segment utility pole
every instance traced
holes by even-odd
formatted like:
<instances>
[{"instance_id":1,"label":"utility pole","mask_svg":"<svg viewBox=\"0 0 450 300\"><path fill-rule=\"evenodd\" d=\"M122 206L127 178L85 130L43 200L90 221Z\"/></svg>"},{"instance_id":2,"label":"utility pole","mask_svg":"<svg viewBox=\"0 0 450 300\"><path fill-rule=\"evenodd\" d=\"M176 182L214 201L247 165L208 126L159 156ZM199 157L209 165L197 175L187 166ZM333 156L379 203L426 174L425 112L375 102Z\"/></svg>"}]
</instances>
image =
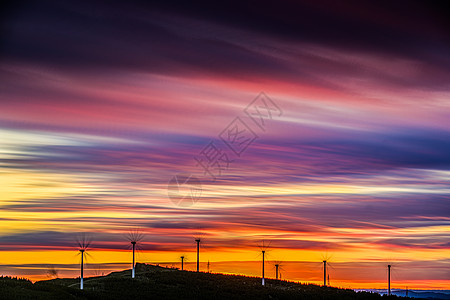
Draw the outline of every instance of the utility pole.
<instances>
[{"instance_id":1,"label":"utility pole","mask_svg":"<svg viewBox=\"0 0 450 300\"><path fill-rule=\"evenodd\" d=\"M324 275L323 280L324 283L322 284L325 286L327 286L326 281L326 265L327 261L325 259L323 262L323 271Z\"/></svg>"},{"instance_id":2,"label":"utility pole","mask_svg":"<svg viewBox=\"0 0 450 300\"><path fill-rule=\"evenodd\" d=\"M197 272L199 272L199 251L200 239L196 239L195 241L197 242Z\"/></svg>"}]
</instances>

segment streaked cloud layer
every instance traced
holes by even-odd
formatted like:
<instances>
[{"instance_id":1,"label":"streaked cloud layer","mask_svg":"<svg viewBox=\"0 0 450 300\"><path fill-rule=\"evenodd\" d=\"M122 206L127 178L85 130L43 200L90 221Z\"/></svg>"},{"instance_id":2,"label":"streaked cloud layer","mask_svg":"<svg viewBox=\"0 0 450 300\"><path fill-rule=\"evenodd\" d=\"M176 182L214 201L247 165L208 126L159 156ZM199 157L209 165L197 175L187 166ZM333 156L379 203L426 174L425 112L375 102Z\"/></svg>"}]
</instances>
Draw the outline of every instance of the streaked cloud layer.
<instances>
[{"instance_id":1,"label":"streaked cloud layer","mask_svg":"<svg viewBox=\"0 0 450 300\"><path fill-rule=\"evenodd\" d=\"M36 2L32 1L9 6L2 21L0 137L1 190L0 243L2 273L41 278L48 265L57 264L68 276L73 274L75 236L80 232L91 233L95 261L107 269L122 268L128 257L125 234L137 226L147 235L141 250L141 261L161 263L176 262L180 254L194 252L193 236L201 235L205 241L204 258L217 262L217 271L258 275L257 243L270 239L272 260L286 260L286 279L320 282L320 267L313 265L327 252L335 255L332 283L355 287L382 287L385 279L383 268L388 261L398 264L398 284L421 288L441 288L449 285L448 267L450 215L450 46L444 18L437 7L413 2L389 4L350 2L337 6L328 0L321 4L263 3L231 3L218 8L207 2L194 5L143 3L128 4ZM204 182L202 198L192 207L177 207L167 198L167 183L174 174L199 172L194 158L210 141L221 144L219 135L262 90L284 111L261 131L248 118L242 117L260 137L214 182ZM373 268L378 271L364 273L360 270Z\"/></svg>"}]
</instances>

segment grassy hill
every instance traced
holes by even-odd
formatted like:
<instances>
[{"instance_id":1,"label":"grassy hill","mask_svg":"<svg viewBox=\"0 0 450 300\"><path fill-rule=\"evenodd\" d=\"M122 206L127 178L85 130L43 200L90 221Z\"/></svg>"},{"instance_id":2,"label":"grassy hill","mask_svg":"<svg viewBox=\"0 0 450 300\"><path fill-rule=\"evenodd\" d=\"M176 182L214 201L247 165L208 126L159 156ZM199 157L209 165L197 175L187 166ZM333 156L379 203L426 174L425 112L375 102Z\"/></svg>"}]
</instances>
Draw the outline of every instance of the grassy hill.
<instances>
[{"instance_id":1,"label":"grassy hill","mask_svg":"<svg viewBox=\"0 0 450 300\"><path fill-rule=\"evenodd\" d=\"M304 284L268 279L265 287L261 286L261 279L253 277L203 273L199 273L166 268L150 265L138 264L136 269L137 273L136 278L132 280L130 270L119 272L114 272L106 276L86 278L83 291L79 290L79 279L56 279L37 282L33 284L29 280L0 277L0 299L131 299L206 299L211 300L228 299L306 299L310 300L335 299L407 299L394 296L389 297L365 292L356 293L352 290L318 286L311 284Z\"/></svg>"}]
</instances>

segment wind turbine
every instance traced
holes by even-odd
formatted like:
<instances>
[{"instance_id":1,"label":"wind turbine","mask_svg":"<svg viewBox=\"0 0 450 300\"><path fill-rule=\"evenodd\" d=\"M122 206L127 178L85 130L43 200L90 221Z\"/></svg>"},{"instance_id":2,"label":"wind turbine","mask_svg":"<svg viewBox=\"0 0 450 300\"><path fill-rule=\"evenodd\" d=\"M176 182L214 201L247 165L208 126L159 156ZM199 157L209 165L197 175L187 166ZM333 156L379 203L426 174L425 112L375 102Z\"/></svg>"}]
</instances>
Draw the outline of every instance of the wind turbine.
<instances>
[{"instance_id":1,"label":"wind turbine","mask_svg":"<svg viewBox=\"0 0 450 300\"><path fill-rule=\"evenodd\" d=\"M392 275L396 275L397 267L398 267L397 260L392 258L391 258L386 262L388 263L387 268L387 275L388 295L391 295L391 279Z\"/></svg>"},{"instance_id":2,"label":"wind turbine","mask_svg":"<svg viewBox=\"0 0 450 300\"><path fill-rule=\"evenodd\" d=\"M179 258L181 258L181 270L184 270L184 262L185 256L183 255Z\"/></svg>"},{"instance_id":3,"label":"wind turbine","mask_svg":"<svg viewBox=\"0 0 450 300\"><path fill-rule=\"evenodd\" d=\"M77 241L78 246L78 250L81 256L80 273L80 289L83 290L84 288L84 261L86 254L87 256L87 251L90 245L90 242L85 235L82 235Z\"/></svg>"},{"instance_id":4,"label":"wind turbine","mask_svg":"<svg viewBox=\"0 0 450 300\"><path fill-rule=\"evenodd\" d=\"M197 260L196 266L197 272L200 272L200 247L202 247L202 249L206 249L205 244L205 234L200 230L193 234L194 241L196 242Z\"/></svg>"},{"instance_id":5,"label":"wind turbine","mask_svg":"<svg viewBox=\"0 0 450 300\"><path fill-rule=\"evenodd\" d=\"M391 265L389 264L387 265L388 269L388 295L391 295L391 281L390 283L391 279Z\"/></svg>"},{"instance_id":6,"label":"wind turbine","mask_svg":"<svg viewBox=\"0 0 450 300\"><path fill-rule=\"evenodd\" d=\"M196 238L195 241L197 244L197 272L199 272L199 265L200 255L199 257L200 253L200 244L201 240L200 238Z\"/></svg>"},{"instance_id":7,"label":"wind turbine","mask_svg":"<svg viewBox=\"0 0 450 300\"><path fill-rule=\"evenodd\" d=\"M179 257L181 260L181 270L184 270L184 266L187 261L189 261L189 257L185 254L184 253Z\"/></svg>"},{"instance_id":8,"label":"wind turbine","mask_svg":"<svg viewBox=\"0 0 450 300\"><path fill-rule=\"evenodd\" d=\"M322 255L323 262L322 260L323 266L323 286L327 286L327 279L329 284L329 273L327 278L327 275L328 266L331 266L329 262L329 261L332 257L332 255L328 255L328 253L324 254L326 255Z\"/></svg>"},{"instance_id":9,"label":"wind turbine","mask_svg":"<svg viewBox=\"0 0 450 300\"><path fill-rule=\"evenodd\" d=\"M265 259L266 251L269 247L270 246L270 242L266 245L265 241L263 240L261 244L259 246L260 249L262 254L262 285L265 286Z\"/></svg>"},{"instance_id":10,"label":"wind turbine","mask_svg":"<svg viewBox=\"0 0 450 300\"><path fill-rule=\"evenodd\" d=\"M276 276L276 280L281 279L281 270L285 270L282 267L283 265L281 261L274 261L274 264Z\"/></svg>"},{"instance_id":11,"label":"wind turbine","mask_svg":"<svg viewBox=\"0 0 450 300\"><path fill-rule=\"evenodd\" d=\"M135 229L131 231L130 231L127 237L130 242L132 246L132 278L135 278L135 258L136 244L142 240L144 236L143 235L139 230L140 229Z\"/></svg>"},{"instance_id":12,"label":"wind turbine","mask_svg":"<svg viewBox=\"0 0 450 300\"><path fill-rule=\"evenodd\" d=\"M54 266L50 266L47 271L47 276L53 278L59 278L59 272Z\"/></svg>"}]
</instances>

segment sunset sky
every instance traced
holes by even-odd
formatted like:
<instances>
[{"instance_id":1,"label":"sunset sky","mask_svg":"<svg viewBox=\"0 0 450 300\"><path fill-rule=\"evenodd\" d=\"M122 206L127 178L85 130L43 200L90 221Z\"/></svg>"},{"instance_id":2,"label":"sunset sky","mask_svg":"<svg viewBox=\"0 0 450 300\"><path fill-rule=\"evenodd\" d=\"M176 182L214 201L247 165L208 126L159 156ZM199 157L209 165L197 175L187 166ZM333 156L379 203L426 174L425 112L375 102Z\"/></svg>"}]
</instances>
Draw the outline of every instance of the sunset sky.
<instances>
[{"instance_id":1,"label":"sunset sky","mask_svg":"<svg viewBox=\"0 0 450 300\"><path fill-rule=\"evenodd\" d=\"M201 269L209 259L212 271L260 276L261 265L258 244L269 243L265 276L275 278L273 261L282 261L282 279L321 284L323 259L328 259L331 285L356 288L385 288L387 263L393 265L392 285L396 288L449 288L450 280L450 44L449 24L441 7L414 1L317 1L247 1L229 1L220 5L212 1L181 4L174 1L114 3L107 1L18 1L1 9L0 80L0 275L23 276L34 280L45 279L51 266L62 276L78 276L77 236L86 235L92 241L87 276L130 267L131 258L127 233L137 228L145 237L141 243L137 262L156 263L179 267L179 256L186 255L189 269L195 269L195 237L202 237ZM201 195L193 205L179 205L168 197L168 182L177 174L194 174L201 183ZM212 144L229 160L213 180L197 161ZM237 156L224 140L235 122L241 122L254 137ZM246 109L255 99L270 105L272 115L265 114L263 127Z\"/></svg>"}]
</instances>

